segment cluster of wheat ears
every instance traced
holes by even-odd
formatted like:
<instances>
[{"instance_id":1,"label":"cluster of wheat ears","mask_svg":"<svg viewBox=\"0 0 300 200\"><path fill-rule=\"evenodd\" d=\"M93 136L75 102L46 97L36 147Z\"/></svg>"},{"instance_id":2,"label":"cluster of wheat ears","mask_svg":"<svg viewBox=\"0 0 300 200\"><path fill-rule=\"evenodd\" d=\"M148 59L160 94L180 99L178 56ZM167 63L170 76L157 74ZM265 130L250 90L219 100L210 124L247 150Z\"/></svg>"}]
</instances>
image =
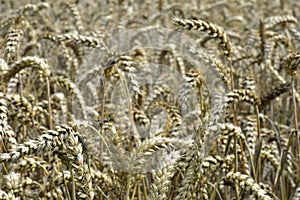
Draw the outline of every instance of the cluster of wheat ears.
<instances>
[{"instance_id":1,"label":"cluster of wheat ears","mask_svg":"<svg viewBox=\"0 0 300 200\"><path fill-rule=\"evenodd\" d=\"M0 36L0 74L1 80L0 89L0 199L167 199L223 199L272 199L293 200L300 199L300 154L298 120L300 100L297 68L300 63L300 33L299 16L300 2L296 0L213 0L190 0L186 1L156 0L141 1L131 0L88 0L66 1L47 0L43 1L32 0L28 1L1 1Z\"/></svg>"}]
</instances>

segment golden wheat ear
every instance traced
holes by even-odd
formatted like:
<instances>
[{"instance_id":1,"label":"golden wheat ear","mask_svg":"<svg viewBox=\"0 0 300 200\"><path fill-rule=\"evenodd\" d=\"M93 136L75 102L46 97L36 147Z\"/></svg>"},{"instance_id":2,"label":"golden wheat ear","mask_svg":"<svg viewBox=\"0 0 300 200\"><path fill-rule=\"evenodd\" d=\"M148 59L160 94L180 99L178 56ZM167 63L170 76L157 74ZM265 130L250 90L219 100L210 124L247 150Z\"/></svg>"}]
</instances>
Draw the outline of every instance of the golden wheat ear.
<instances>
[{"instance_id":1,"label":"golden wheat ear","mask_svg":"<svg viewBox=\"0 0 300 200\"><path fill-rule=\"evenodd\" d=\"M190 30L198 30L206 32L213 38L219 39L219 45L222 49L225 56L231 56L232 52L231 42L230 44L229 38L222 28L210 22L208 22L198 19L197 20L193 19L181 19L174 17L173 20L173 25L177 26L183 29Z\"/></svg>"}]
</instances>

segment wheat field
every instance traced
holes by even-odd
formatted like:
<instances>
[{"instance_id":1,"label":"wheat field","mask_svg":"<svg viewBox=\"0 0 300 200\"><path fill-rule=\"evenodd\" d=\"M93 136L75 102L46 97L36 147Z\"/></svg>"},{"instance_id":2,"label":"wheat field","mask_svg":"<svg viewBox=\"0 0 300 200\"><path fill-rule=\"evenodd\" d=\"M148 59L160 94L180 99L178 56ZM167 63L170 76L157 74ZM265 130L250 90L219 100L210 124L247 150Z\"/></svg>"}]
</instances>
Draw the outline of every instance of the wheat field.
<instances>
[{"instance_id":1,"label":"wheat field","mask_svg":"<svg viewBox=\"0 0 300 200\"><path fill-rule=\"evenodd\" d=\"M300 61L300 2L296 0L180 0L175 2L168 0L67 0L22 0L16 1L0 1L0 36L0 74L1 78L0 91L0 199L88 199L111 200L230 200L265 199L295 200L300 199L300 140L299 133L300 85L298 81Z\"/></svg>"}]
</instances>

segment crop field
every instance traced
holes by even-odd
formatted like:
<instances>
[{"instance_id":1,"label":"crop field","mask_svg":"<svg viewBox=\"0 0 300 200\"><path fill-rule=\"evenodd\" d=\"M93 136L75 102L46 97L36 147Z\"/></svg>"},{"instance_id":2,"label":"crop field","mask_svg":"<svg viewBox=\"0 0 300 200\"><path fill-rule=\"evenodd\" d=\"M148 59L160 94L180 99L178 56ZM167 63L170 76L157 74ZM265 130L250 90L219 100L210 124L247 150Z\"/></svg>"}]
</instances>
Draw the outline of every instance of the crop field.
<instances>
[{"instance_id":1,"label":"crop field","mask_svg":"<svg viewBox=\"0 0 300 200\"><path fill-rule=\"evenodd\" d=\"M68 0L2 0L0 6L0 122L0 199L15 200L43 199L152 200L300 200L300 138L299 134L300 88L299 72L300 62L300 0L294 0Z\"/></svg>"}]
</instances>

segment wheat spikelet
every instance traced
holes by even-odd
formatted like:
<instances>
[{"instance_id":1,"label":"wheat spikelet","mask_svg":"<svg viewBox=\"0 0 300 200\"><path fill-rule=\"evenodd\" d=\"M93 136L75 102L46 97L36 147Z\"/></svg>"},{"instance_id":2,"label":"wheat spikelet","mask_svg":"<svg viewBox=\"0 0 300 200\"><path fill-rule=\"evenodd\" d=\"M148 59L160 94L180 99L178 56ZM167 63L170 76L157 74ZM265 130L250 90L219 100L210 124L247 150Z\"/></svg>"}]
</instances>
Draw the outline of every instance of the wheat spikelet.
<instances>
[{"instance_id":1,"label":"wheat spikelet","mask_svg":"<svg viewBox=\"0 0 300 200\"><path fill-rule=\"evenodd\" d=\"M142 125L143 127L144 128L145 128L150 125L150 121L151 122L149 118L145 113L144 111L135 106L134 105L132 112L133 110L133 116L135 121L138 125Z\"/></svg>"},{"instance_id":2,"label":"wheat spikelet","mask_svg":"<svg viewBox=\"0 0 300 200\"><path fill-rule=\"evenodd\" d=\"M104 190L108 192L111 191L116 188L121 188L120 183L114 180L114 177L110 176L107 172L104 171L102 172L98 170L96 170L92 168L90 174L91 172L91 177L94 183L101 186Z\"/></svg>"},{"instance_id":3,"label":"wheat spikelet","mask_svg":"<svg viewBox=\"0 0 300 200\"><path fill-rule=\"evenodd\" d=\"M189 105L189 101L192 95L193 87L191 83L190 78L186 77L185 78L185 83L182 88L179 95L180 109L180 110L184 115L188 113L189 111L188 109Z\"/></svg>"},{"instance_id":4,"label":"wheat spikelet","mask_svg":"<svg viewBox=\"0 0 300 200\"><path fill-rule=\"evenodd\" d=\"M167 124L166 130L167 130L166 132L172 136L180 135L184 135L185 133L185 131L183 125L181 116L179 111L176 107L164 102L156 102L155 105L161 107L165 109L168 115L168 121L169 125Z\"/></svg>"},{"instance_id":5,"label":"wheat spikelet","mask_svg":"<svg viewBox=\"0 0 300 200\"><path fill-rule=\"evenodd\" d=\"M20 95L14 94L10 94L6 96L6 97L11 104L15 106L15 107L23 112L22 114L24 115L28 115L29 117L33 117L34 115L32 106L29 102L25 97L20 97Z\"/></svg>"},{"instance_id":6,"label":"wheat spikelet","mask_svg":"<svg viewBox=\"0 0 300 200\"><path fill-rule=\"evenodd\" d=\"M219 39L220 41L219 45L220 45L223 50L224 54L227 56L231 56L232 52L231 44L227 35L221 28L210 22L207 22L199 19L197 20L186 20L177 18L173 18L173 24L176 26L182 27L183 29L192 30L198 30L208 32L211 37Z\"/></svg>"},{"instance_id":7,"label":"wheat spikelet","mask_svg":"<svg viewBox=\"0 0 300 200\"><path fill-rule=\"evenodd\" d=\"M241 88L247 90L251 90L249 91L255 92L256 90L256 83L253 75L248 76L244 77L243 76L243 81L241 85Z\"/></svg>"},{"instance_id":8,"label":"wheat spikelet","mask_svg":"<svg viewBox=\"0 0 300 200\"><path fill-rule=\"evenodd\" d=\"M228 172L226 175L226 177L230 180L234 182L237 182L239 186L254 193L257 198L260 199L270 200L274 198L270 196L269 196L267 191L263 189L262 188L258 183L254 183L256 182L249 176L244 174L242 174L239 172Z\"/></svg>"},{"instance_id":9,"label":"wheat spikelet","mask_svg":"<svg viewBox=\"0 0 300 200\"><path fill-rule=\"evenodd\" d=\"M277 156L273 149L268 146L269 145L265 145L262 147L261 154L261 158L266 160L270 162L274 167L275 169L279 167L280 166L280 162L278 154ZM270 174L272 170L270 168Z\"/></svg>"},{"instance_id":10,"label":"wheat spikelet","mask_svg":"<svg viewBox=\"0 0 300 200\"><path fill-rule=\"evenodd\" d=\"M197 160L199 159L191 161L191 162L187 168L186 171L187 176L185 178L177 189L177 194L174 199L176 200L181 199L186 199L184 200L191 199L195 199L196 197L196 191L199 183L198 182L198 178L197 174L200 173L199 168L201 167L197 167Z\"/></svg>"},{"instance_id":11,"label":"wheat spikelet","mask_svg":"<svg viewBox=\"0 0 300 200\"><path fill-rule=\"evenodd\" d=\"M192 142L192 143L188 145L188 146L183 152L181 157L176 161L175 166L176 170L180 172L181 173L185 174L187 171L192 161L198 159L200 155L199 152L199 146Z\"/></svg>"},{"instance_id":12,"label":"wheat spikelet","mask_svg":"<svg viewBox=\"0 0 300 200\"><path fill-rule=\"evenodd\" d=\"M67 78L61 77L51 77L50 80L51 83L54 83L60 86L66 90L70 95L74 95L77 101L76 103L78 103L80 107L80 112L82 113L82 117L85 121L87 118L87 114L85 108L86 110L85 102L81 93L81 92L75 84ZM72 109L77 109L75 108L74 108Z\"/></svg>"},{"instance_id":13,"label":"wheat spikelet","mask_svg":"<svg viewBox=\"0 0 300 200\"><path fill-rule=\"evenodd\" d=\"M216 71L216 72L220 78L229 89L230 81L230 69L225 66L224 65L220 60L210 55L205 53L200 49L191 46L190 48L189 46L189 52L200 58L206 63L210 66L212 66L214 71Z\"/></svg>"},{"instance_id":14,"label":"wheat spikelet","mask_svg":"<svg viewBox=\"0 0 300 200\"><path fill-rule=\"evenodd\" d=\"M224 168L226 168L226 163L225 163L223 158L217 155L209 155L202 160L201 164L201 168L200 170L201 172L204 176L208 176L208 174L213 173L221 167Z\"/></svg>"},{"instance_id":15,"label":"wheat spikelet","mask_svg":"<svg viewBox=\"0 0 300 200\"><path fill-rule=\"evenodd\" d=\"M33 4L27 4L24 6L18 9L18 11L16 13L20 14L18 15L23 15L27 16L30 12L34 13L40 10L49 8L50 7L49 3L45 2L41 2L43 3Z\"/></svg>"},{"instance_id":16,"label":"wheat spikelet","mask_svg":"<svg viewBox=\"0 0 300 200\"><path fill-rule=\"evenodd\" d=\"M21 40L21 39L23 35L23 31L21 29L17 29L16 28L9 30L6 36L5 49L5 59L7 63L11 63L12 62L16 59L17 59L17 55L18 53Z\"/></svg>"},{"instance_id":17,"label":"wheat spikelet","mask_svg":"<svg viewBox=\"0 0 300 200\"><path fill-rule=\"evenodd\" d=\"M191 141L192 140L188 140L184 141L180 139L163 137L161 136L155 136L157 137L149 138L148 140L148 138L141 142L136 148L136 152L142 152L146 155L150 154L156 151L163 149L167 149L168 147L175 146L179 146L182 148L187 146Z\"/></svg>"},{"instance_id":18,"label":"wheat spikelet","mask_svg":"<svg viewBox=\"0 0 300 200\"><path fill-rule=\"evenodd\" d=\"M290 54L284 59L286 60L284 60L282 65L284 65L283 68L284 66L288 74L292 76L296 76L297 72L297 67L299 66L300 62L300 54L296 52L291 54Z\"/></svg>"},{"instance_id":19,"label":"wheat spikelet","mask_svg":"<svg viewBox=\"0 0 300 200\"><path fill-rule=\"evenodd\" d=\"M4 185L4 190L9 191L10 195L13 196L18 195L20 194L22 190L21 179L21 174L19 173L11 172L10 174L4 175L3 179Z\"/></svg>"},{"instance_id":20,"label":"wheat spikelet","mask_svg":"<svg viewBox=\"0 0 300 200\"><path fill-rule=\"evenodd\" d=\"M53 132L48 132L51 134L44 134L40 136L37 140L30 140L26 141L22 144L19 144L15 146L11 149L9 153L4 153L0 155L0 162L8 162L15 161L19 159L24 155L28 155L32 153L34 153L40 150L49 148L49 146L48 145L52 143L57 135L53 135Z\"/></svg>"},{"instance_id":21,"label":"wheat spikelet","mask_svg":"<svg viewBox=\"0 0 300 200\"><path fill-rule=\"evenodd\" d=\"M17 144L16 136L17 136L8 123L8 115L7 104L7 100L2 92L0 92L0 137L3 143L5 148L9 149L13 147Z\"/></svg>"},{"instance_id":22,"label":"wheat spikelet","mask_svg":"<svg viewBox=\"0 0 300 200\"><path fill-rule=\"evenodd\" d=\"M294 16L290 15L284 15L282 16L274 16L267 19L264 26L265 30L274 28L277 25L285 23L298 23L297 17L296 19Z\"/></svg>"},{"instance_id":23,"label":"wheat spikelet","mask_svg":"<svg viewBox=\"0 0 300 200\"><path fill-rule=\"evenodd\" d=\"M234 136L238 138L240 138L244 140L245 138L245 136L243 135L241 130L240 127L234 126L233 124L227 123L219 123L217 127L217 130L220 131L220 134L226 136ZM211 129L213 129L212 127Z\"/></svg>"},{"instance_id":24,"label":"wheat spikelet","mask_svg":"<svg viewBox=\"0 0 300 200\"><path fill-rule=\"evenodd\" d=\"M202 187L205 183L209 177L207 176L210 174L217 173L216 171L221 168L224 169L228 168L228 165L225 163L223 158L217 155L213 156L208 156L200 160L193 159L192 163L191 161L192 166L189 167L186 172L186 176L182 182L182 185L177 189L179 194L175 199L179 199L181 198L186 199L195 198L199 195L197 189L198 187Z\"/></svg>"},{"instance_id":25,"label":"wheat spikelet","mask_svg":"<svg viewBox=\"0 0 300 200\"><path fill-rule=\"evenodd\" d=\"M160 85L155 84L151 89L153 90L147 93L147 96L144 105L146 111L148 111L155 102L160 101L167 101L168 103L168 96L169 98L171 94L171 90L167 85L161 84L163 85L158 84Z\"/></svg>"},{"instance_id":26,"label":"wheat spikelet","mask_svg":"<svg viewBox=\"0 0 300 200\"><path fill-rule=\"evenodd\" d=\"M15 199L16 197L10 193L6 193L5 191L1 190L0 191L0 198L3 199Z\"/></svg>"},{"instance_id":27,"label":"wheat spikelet","mask_svg":"<svg viewBox=\"0 0 300 200\"><path fill-rule=\"evenodd\" d=\"M91 47L94 48L98 48L106 50L108 49L106 46L105 42L96 38L89 36L84 36L79 34L73 33L67 33L63 35L58 35L57 37L57 41L61 42L62 41L67 41L75 44L81 46Z\"/></svg>"},{"instance_id":28,"label":"wheat spikelet","mask_svg":"<svg viewBox=\"0 0 300 200\"><path fill-rule=\"evenodd\" d=\"M251 154L254 155L255 151L255 146L257 139L257 125L256 118L255 118L251 116L247 116L246 119L241 121L241 127L245 136L247 144L248 144L249 148Z\"/></svg>"},{"instance_id":29,"label":"wheat spikelet","mask_svg":"<svg viewBox=\"0 0 300 200\"><path fill-rule=\"evenodd\" d=\"M281 34L276 34L278 35L274 35L272 38L272 39L276 45L277 47L280 44L284 46L287 50L292 51L294 48L289 40L286 36Z\"/></svg>"},{"instance_id":30,"label":"wheat spikelet","mask_svg":"<svg viewBox=\"0 0 300 200\"><path fill-rule=\"evenodd\" d=\"M297 187L297 188L292 198L292 200L299 200L300 198L300 187Z\"/></svg>"},{"instance_id":31,"label":"wheat spikelet","mask_svg":"<svg viewBox=\"0 0 300 200\"><path fill-rule=\"evenodd\" d=\"M185 78L185 82L182 89L181 89L179 97L180 107L181 105L181 110L183 114L187 114L189 112L188 108L188 104L191 97L193 93L193 89L195 91L201 92L202 88L199 87L205 82L205 79L200 70L191 68L188 73L187 72L184 78ZM201 112L204 112L204 107L201 107ZM193 109L195 108L190 108Z\"/></svg>"},{"instance_id":32,"label":"wheat spikelet","mask_svg":"<svg viewBox=\"0 0 300 200\"><path fill-rule=\"evenodd\" d=\"M67 161L66 163L67 165L71 164L71 166L76 167L76 164L82 163L83 157L82 153L83 149L80 141L78 132L67 126L63 126L61 127L56 127L57 131L51 130L47 131L36 139L26 140L24 143L18 144L12 148L11 148L9 153L0 154L0 162L10 162L14 161L19 160L22 156L37 153L43 151L51 150L55 152L62 160Z\"/></svg>"},{"instance_id":33,"label":"wheat spikelet","mask_svg":"<svg viewBox=\"0 0 300 200\"><path fill-rule=\"evenodd\" d=\"M217 105L216 109L213 110L211 116L214 116L210 119L212 120L208 123L213 126L214 126L216 122L218 122L227 110L229 109L233 102L240 102L244 101L256 106L260 104L260 100L256 94L255 96L251 90L247 90L241 89L242 90L235 89L234 91L230 92L229 92L223 97L222 101L223 102L218 105Z\"/></svg>"},{"instance_id":34,"label":"wheat spikelet","mask_svg":"<svg viewBox=\"0 0 300 200\"><path fill-rule=\"evenodd\" d=\"M165 160L165 163L161 164L161 169L155 170L153 174L154 176L154 180L151 186L150 187L149 195L149 199L158 200L162 200L167 198L168 197L168 193L171 182L170 179L172 177L174 170L173 172L174 164L173 166L174 161L178 158L178 154L175 152L171 152Z\"/></svg>"},{"instance_id":35,"label":"wheat spikelet","mask_svg":"<svg viewBox=\"0 0 300 200\"><path fill-rule=\"evenodd\" d=\"M204 183L204 185L203 183L200 189L200 198L204 200L209 200L209 189L208 184Z\"/></svg>"},{"instance_id":36,"label":"wheat spikelet","mask_svg":"<svg viewBox=\"0 0 300 200\"><path fill-rule=\"evenodd\" d=\"M128 80L128 84L130 91L131 89L134 95L138 95L141 94L140 88L138 83L136 79L136 68L134 67L134 63L132 57L128 56L121 56L115 61L116 63L117 69L121 80L122 82L122 77L124 77L125 76ZM122 71L119 71L120 70Z\"/></svg>"},{"instance_id":37,"label":"wheat spikelet","mask_svg":"<svg viewBox=\"0 0 300 200\"><path fill-rule=\"evenodd\" d=\"M230 103L234 101L244 101L254 105L256 105L260 104L260 99L256 96L249 90L235 90L226 94L226 103Z\"/></svg>"},{"instance_id":38,"label":"wheat spikelet","mask_svg":"<svg viewBox=\"0 0 300 200\"><path fill-rule=\"evenodd\" d=\"M27 56L29 57L24 57L17 61L13 63L11 67L8 69L4 75L3 80L3 82L7 83L8 81L23 69L27 68L28 67L36 68L41 71L42 75L46 76L46 77L50 75L50 68L46 61L46 60L36 57L31 57Z\"/></svg>"},{"instance_id":39,"label":"wheat spikelet","mask_svg":"<svg viewBox=\"0 0 300 200\"><path fill-rule=\"evenodd\" d=\"M71 15L72 14L75 21L76 29L77 27L78 32L82 32L84 29L83 23L81 17L78 7L77 8L76 4L68 2L64 2L63 5L64 5L71 11Z\"/></svg>"}]
</instances>

